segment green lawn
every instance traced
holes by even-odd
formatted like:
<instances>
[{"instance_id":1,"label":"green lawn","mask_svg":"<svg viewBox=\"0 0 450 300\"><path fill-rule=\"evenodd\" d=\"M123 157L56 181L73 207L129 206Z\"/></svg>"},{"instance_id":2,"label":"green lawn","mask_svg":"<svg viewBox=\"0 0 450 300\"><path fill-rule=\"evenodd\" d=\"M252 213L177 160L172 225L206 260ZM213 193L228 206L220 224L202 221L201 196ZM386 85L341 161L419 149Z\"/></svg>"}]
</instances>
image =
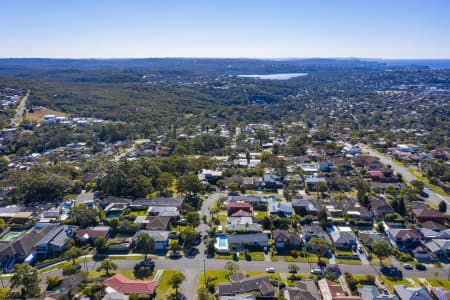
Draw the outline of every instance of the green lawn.
<instances>
[{"instance_id":1,"label":"green lawn","mask_svg":"<svg viewBox=\"0 0 450 300\"><path fill-rule=\"evenodd\" d=\"M424 176L422 176L422 174L416 170L409 167L408 172L417 177L417 179L423 182L432 190L438 194L445 196L450 196L450 194L447 193L440 187L431 183L430 182L428 178Z\"/></svg>"},{"instance_id":2,"label":"green lawn","mask_svg":"<svg viewBox=\"0 0 450 300\"><path fill-rule=\"evenodd\" d=\"M408 280L404 279L394 280L388 277L384 276L380 276L379 279L380 282L385 284L388 289L389 289L392 294L393 292L393 286L396 285L405 285L411 287L412 285Z\"/></svg>"},{"instance_id":3,"label":"green lawn","mask_svg":"<svg viewBox=\"0 0 450 300\"><path fill-rule=\"evenodd\" d=\"M353 254L353 252L352 251L336 250L335 254L337 255L352 256Z\"/></svg>"},{"instance_id":4,"label":"green lawn","mask_svg":"<svg viewBox=\"0 0 450 300\"><path fill-rule=\"evenodd\" d=\"M147 211L145 210L141 211L134 211L130 212L130 215L135 217L142 216L147 216Z\"/></svg>"},{"instance_id":5,"label":"green lawn","mask_svg":"<svg viewBox=\"0 0 450 300\"><path fill-rule=\"evenodd\" d=\"M382 263L383 261L383 265L388 266L392 266L392 262L390 258L388 256L387 258L383 258ZM378 258L377 257L373 257L372 262L371 260L371 264L376 265L380 265L380 262Z\"/></svg>"},{"instance_id":6,"label":"green lawn","mask_svg":"<svg viewBox=\"0 0 450 300\"><path fill-rule=\"evenodd\" d=\"M164 270L159 283L156 294L156 300L162 300L169 299L170 294L173 292L171 287L169 283L170 278L171 278L179 271L171 270Z\"/></svg>"},{"instance_id":7,"label":"green lawn","mask_svg":"<svg viewBox=\"0 0 450 300\"><path fill-rule=\"evenodd\" d=\"M215 253L214 256L215 259L232 259L233 257L233 255L229 254L221 254Z\"/></svg>"},{"instance_id":8,"label":"green lawn","mask_svg":"<svg viewBox=\"0 0 450 300\"><path fill-rule=\"evenodd\" d=\"M227 219L227 215L225 214L219 213L217 216L218 220L221 222L225 222Z\"/></svg>"},{"instance_id":9,"label":"green lawn","mask_svg":"<svg viewBox=\"0 0 450 300\"><path fill-rule=\"evenodd\" d=\"M362 265L361 260L357 259L340 259L336 258L335 260L336 264L345 264L358 265Z\"/></svg>"},{"instance_id":10,"label":"green lawn","mask_svg":"<svg viewBox=\"0 0 450 300\"><path fill-rule=\"evenodd\" d=\"M294 257L290 255L288 255L282 256L285 262L293 262L308 263L308 262L316 264L319 258L316 254L309 253L307 257L303 257L299 255L298 257ZM328 264L329 263L329 259L325 257L321 257L320 260Z\"/></svg>"},{"instance_id":11,"label":"green lawn","mask_svg":"<svg viewBox=\"0 0 450 300\"><path fill-rule=\"evenodd\" d=\"M220 283L225 282L229 282L229 276L230 272L226 270L209 270L199 276L197 287L197 291L200 288L205 287L204 282L205 284L205 276L206 274L206 278L215 278L211 283L216 286Z\"/></svg>"},{"instance_id":12,"label":"green lawn","mask_svg":"<svg viewBox=\"0 0 450 300\"><path fill-rule=\"evenodd\" d=\"M268 280L277 280L281 282L281 277L279 273L271 273L256 271L246 271L248 272L244 272L250 277L262 275L266 276L270 279Z\"/></svg>"},{"instance_id":13,"label":"green lawn","mask_svg":"<svg viewBox=\"0 0 450 300\"><path fill-rule=\"evenodd\" d=\"M110 271L111 276L115 274L120 274L129 279L136 279L134 275L134 274L133 270L117 270L113 271ZM93 279L98 278L102 276L106 276L106 274L104 271L100 272L93 270L95 271L89 271L88 273L88 277L89 279ZM144 279L151 280L156 271L154 271L152 276L150 276Z\"/></svg>"},{"instance_id":14,"label":"green lawn","mask_svg":"<svg viewBox=\"0 0 450 300\"><path fill-rule=\"evenodd\" d=\"M429 284L435 287L442 287L448 290L450 290L450 280L444 279L439 279L433 278L435 279L429 278L425 280L427 280Z\"/></svg>"},{"instance_id":15,"label":"green lawn","mask_svg":"<svg viewBox=\"0 0 450 300\"><path fill-rule=\"evenodd\" d=\"M290 287L295 287L295 281L297 281L303 279L314 279L314 277L313 275L301 274L295 274L295 279L292 279L290 278L292 274L286 274L287 286Z\"/></svg>"},{"instance_id":16,"label":"green lawn","mask_svg":"<svg viewBox=\"0 0 450 300\"><path fill-rule=\"evenodd\" d=\"M262 252L249 252L250 257L251 255L251 260L254 261L263 261L265 260L264 253ZM244 252L240 252L239 256L240 260L245 260L245 254Z\"/></svg>"},{"instance_id":17,"label":"green lawn","mask_svg":"<svg viewBox=\"0 0 450 300\"><path fill-rule=\"evenodd\" d=\"M280 261L279 260L279 259L278 255L270 255L270 257L271 261L276 262Z\"/></svg>"}]
</instances>

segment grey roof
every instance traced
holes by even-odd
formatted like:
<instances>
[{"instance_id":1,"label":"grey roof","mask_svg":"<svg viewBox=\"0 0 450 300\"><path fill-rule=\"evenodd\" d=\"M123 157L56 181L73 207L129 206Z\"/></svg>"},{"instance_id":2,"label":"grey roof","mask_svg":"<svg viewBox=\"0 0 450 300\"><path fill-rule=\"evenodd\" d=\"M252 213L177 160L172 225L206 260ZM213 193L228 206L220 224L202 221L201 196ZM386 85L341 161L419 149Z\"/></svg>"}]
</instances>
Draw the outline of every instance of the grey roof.
<instances>
[{"instance_id":1,"label":"grey roof","mask_svg":"<svg viewBox=\"0 0 450 300\"><path fill-rule=\"evenodd\" d=\"M134 203L138 203L140 200L144 205L144 201L148 206L171 206L179 208L181 208L182 204L184 200L183 198L153 198L151 199L136 199Z\"/></svg>"},{"instance_id":2,"label":"grey roof","mask_svg":"<svg viewBox=\"0 0 450 300\"><path fill-rule=\"evenodd\" d=\"M296 286L299 290L303 291L304 295L308 297L304 299L309 299L320 300L321 298L320 293L318 289L314 280L312 279L304 279L300 281L296 281Z\"/></svg>"},{"instance_id":3,"label":"grey roof","mask_svg":"<svg viewBox=\"0 0 450 300\"><path fill-rule=\"evenodd\" d=\"M148 210L148 213L151 215L166 216L171 216L175 217L179 215L178 208L173 206L150 206Z\"/></svg>"},{"instance_id":4,"label":"grey roof","mask_svg":"<svg viewBox=\"0 0 450 300\"><path fill-rule=\"evenodd\" d=\"M424 245L433 253L441 251L446 252L450 251L450 240L440 239L434 239Z\"/></svg>"},{"instance_id":5,"label":"grey roof","mask_svg":"<svg viewBox=\"0 0 450 300\"><path fill-rule=\"evenodd\" d=\"M356 242L357 239L353 232L349 231L340 231L336 230L330 233L334 243L347 243Z\"/></svg>"},{"instance_id":6,"label":"grey roof","mask_svg":"<svg viewBox=\"0 0 450 300\"><path fill-rule=\"evenodd\" d=\"M252 291L260 291L263 296L267 296L274 295L275 290L272 284L271 284L266 276L256 276L254 277L247 278L241 281L236 282L226 283L219 284L218 288L218 292L220 296L224 295L228 295L232 296L237 294L244 293Z\"/></svg>"},{"instance_id":7,"label":"grey roof","mask_svg":"<svg viewBox=\"0 0 450 300\"><path fill-rule=\"evenodd\" d=\"M362 287L358 289L359 292L362 299L367 300L379 300L383 299L398 300L398 297L394 295L390 294L389 295L381 294L377 288L375 286L371 285L363 285Z\"/></svg>"},{"instance_id":8,"label":"grey roof","mask_svg":"<svg viewBox=\"0 0 450 300\"><path fill-rule=\"evenodd\" d=\"M255 223L253 217L230 217L227 219L227 223L225 226L226 230L229 231L244 231L253 232L262 231L262 225Z\"/></svg>"},{"instance_id":9,"label":"grey roof","mask_svg":"<svg viewBox=\"0 0 450 300\"><path fill-rule=\"evenodd\" d=\"M134 238L138 238L136 237L141 233L145 233L154 238L155 242L167 241L168 239L169 231L160 231L144 230L140 230L135 234Z\"/></svg>"},{"instance_id":10,"label":"grey roof","mask_svg":"<svg viewBox=\"0 0 450 300\"><path fill-rule=\"evenodd\" d=\"M118 292L114 292L112 293L108 293L101 299L104 300L128 300L130 296L122 294Z\"/></svg>"},{"instance_id":11,"label":"grey roof","mask_svg":"<svg viewBox=\"0 0 450 300\"><path fill-rule=\"evenodd\" d=\"M394 288L395 293L397 294L400 299L401 300L433 300L433 299L430 295L425 288L416 288L408 287L405 285L395 285Z\"/></svg>"},{"instance_id":12,"label":"grey roof","mask_svg":"<svg viewBox=\"0 0 450 300\"><path fill-rule=\"evenodd\" d=\"M292 205L295 207L305 207L309 210L307 211L317 211L318 209L317 203L312 199L299 199L297 198L292 200Z\"/></svg>"},{"instance_id":13,"label":"grey roof","mask_svg":"<svg viewBox=\"0 0 450 300\"><path fill-rule=\"evenodd\" d=\"M307 184L309 183L313 183L326 182L326 179L323 177L308 177L304 179Z\"/></svg>"},{"instance_id":14,"label":"grey roof","mask_svg":"<svg viewBox=\"0 0 450 300\"><path fill-rule=\"evenodd\" d=\"M302 234L304 238L307 236L315 236L319 238L323 238L329 241L330 241L330 238L328 234L318 225L302 225Z\"/></svg>"},{"instance_id":15,"label":"grey roof","mask_svg":"<svg viewBox=\"0 0 450 300\"><path fill-rule=\"evenodd\" d=\"M229 196L228 201L229 202L239 202L254 203L258 203L265 202L265 200L261 197L257 195L241 195L239 196Z\"/></svg>"},{"instance_id":16,"label":"grey roof","mask_svg":"<svg viewBox=\"0 0 450 300\"><path fill-rule=\"evenodd\" d=\"M49 244L60 247L64 246L65 242L65 241L68 237L66 231L68 228L68 226L58 226L54 228L43 237L36 245L40 245Z\"/></svg>"},{"instance_id":17,"label":"grey roof","mask_svg":"<svg viewBox=\"0 0 450 300\"><path fill-rule=\"evenodd\" d=\"M268 210L270 213L274 213L281 212L291 214L293 213L293 209L292 204L293 203L284 201L282 202L278 202L273 198L271 198L268 203Z\"/></svg>"},{"instance_id":18,"label":"grey roof","mask_svg":"<svg viewBox=\"0 0 450 300\"><path fill-rule=\"evenodd\" d=\"M261 233L255 233L253 234L240 234L232 235L228 234L227 237L228 241L230 245L234 244L255 243L268 243L268 239L267 234Z\"/></svg>"}]
</instances>

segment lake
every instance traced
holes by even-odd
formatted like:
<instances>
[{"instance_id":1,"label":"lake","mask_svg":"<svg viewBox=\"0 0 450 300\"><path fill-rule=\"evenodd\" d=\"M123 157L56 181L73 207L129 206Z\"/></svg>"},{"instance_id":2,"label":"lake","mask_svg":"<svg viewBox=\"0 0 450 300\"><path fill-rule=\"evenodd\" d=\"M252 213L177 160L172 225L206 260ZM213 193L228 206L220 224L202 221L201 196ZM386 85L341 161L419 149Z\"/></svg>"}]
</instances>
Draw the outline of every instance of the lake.
<instances>
[{"instance_id":1,"label":"lake","mask_svg":"<svg viewBox=\"0 0 450 300\"><path fill-rule=\"evenodd\" d=\"M305 76L309 74L307 73L281 73L279 74L274 74L260 75L256 74L246 75L237 75L237 77L244 78L262 79L265 80L287 80L292 78Z\"/></svg>"}]
</instances>

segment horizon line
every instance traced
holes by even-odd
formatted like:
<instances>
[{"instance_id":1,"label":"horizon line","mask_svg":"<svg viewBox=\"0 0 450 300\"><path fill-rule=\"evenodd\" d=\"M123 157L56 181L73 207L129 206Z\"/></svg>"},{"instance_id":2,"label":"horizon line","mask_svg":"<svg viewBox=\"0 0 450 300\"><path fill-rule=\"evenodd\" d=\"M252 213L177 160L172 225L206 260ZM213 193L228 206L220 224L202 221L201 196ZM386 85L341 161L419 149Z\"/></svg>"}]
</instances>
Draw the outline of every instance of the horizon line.
<instances>
[{"instance_id":1,"label":"horizon line","mask_svg":"<svg viewBox=\"0 0 450 300\"><path fill-rule=\"evenodd\" d=\"M371 60L375 61L380 60L450 60L450 57L418 58L417 57L413 58L404 57L400 58L372 57L307 57L244 57L209 56L151 56L147 57L0 57L0 60L15 59L42 59L65 60L69 59L72 60L121 60L144 59L241 59L264 60L290 60L313 59L326 59L349 60Z\"/></svg>"}]
</instances>

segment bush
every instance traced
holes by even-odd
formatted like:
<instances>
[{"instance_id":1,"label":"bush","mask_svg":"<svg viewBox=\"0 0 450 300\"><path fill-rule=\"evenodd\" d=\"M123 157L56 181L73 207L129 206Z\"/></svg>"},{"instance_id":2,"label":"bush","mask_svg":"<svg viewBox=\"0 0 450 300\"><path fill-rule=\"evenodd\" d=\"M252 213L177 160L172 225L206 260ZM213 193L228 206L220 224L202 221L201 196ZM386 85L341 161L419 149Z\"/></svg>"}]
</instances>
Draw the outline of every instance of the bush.
<instances>
[{"instance_id":1,"label":"bush","mask_svg":"<svg viewBox=\"0 0 450 300\"><path fill-rule=\"evenodd\" d=\"M57 276L47 276L46 278L47 286L47 290L51 290L56 287L60 285L62 281L62 279Z\"/></svg>"},{"instance_id":2,"label":"bush","mask_svg":"<svg viewBox=\"0 0 450 300\"><path fill-rule=\"evenodd\" d=\"M155 263L151 260L145 260L140 262L134 266L134 274L136 278L145 278L151 276L153 272L155 267Z\"/></svg>"},{"instance_id":3,"label":"bush","mask_svg":"<svg viewBox=\"0 0 450 300\"><path fill-rule=\"evenodd\" d=\"M298 251L296 250L291 250L290 253L292 257L297 258L298 256Z\"/></svg>"},{"instance_id":4,"label":"bush","mask_svg":"<svg viewBox=\"0 0 450 300\"><path fill-rule=\"evenodd\" d=\"M72 275L78 273L80 271L81 267L80 265L76 265L70 264L63 267L63 275Z\"/></svg>"}]
</instances>

